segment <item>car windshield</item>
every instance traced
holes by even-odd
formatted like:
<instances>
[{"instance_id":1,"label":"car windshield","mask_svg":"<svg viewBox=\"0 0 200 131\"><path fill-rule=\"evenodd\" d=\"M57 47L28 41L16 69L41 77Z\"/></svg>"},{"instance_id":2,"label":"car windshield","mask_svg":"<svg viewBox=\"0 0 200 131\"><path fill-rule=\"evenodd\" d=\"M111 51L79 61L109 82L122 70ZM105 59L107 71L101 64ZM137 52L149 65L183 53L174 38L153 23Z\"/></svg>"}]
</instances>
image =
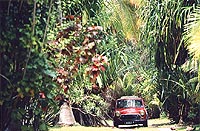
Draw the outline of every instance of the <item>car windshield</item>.
<instances>
[{"instance_id":1,"label":"car windshield","mask_svg":"<svg viewBox=\"0 0 200 131\"><path fill-rule=\"evenodd\" d=\"M124 99L122 100L117 100L117 108L124 108L137 107L142 107L143 105L142 106L142 101L140 100L134 100Z\"/></svg>"}]
</instances>

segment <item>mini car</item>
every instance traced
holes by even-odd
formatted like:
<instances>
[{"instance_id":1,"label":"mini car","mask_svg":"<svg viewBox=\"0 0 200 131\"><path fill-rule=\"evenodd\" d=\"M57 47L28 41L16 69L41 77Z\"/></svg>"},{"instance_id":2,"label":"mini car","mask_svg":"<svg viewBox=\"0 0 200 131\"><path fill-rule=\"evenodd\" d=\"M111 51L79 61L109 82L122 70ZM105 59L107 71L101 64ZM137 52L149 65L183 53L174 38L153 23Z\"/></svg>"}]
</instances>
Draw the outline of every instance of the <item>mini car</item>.
<instances>
[{"instance_id":1,"label":"mini car","mask_svg":"<svg viewBox=\"0 0 200 131\"><path fill-rule=\"evenodd\" d=\"M113 124L115 127L119 127L119 125L128 125L141 124L145 127L148 127L148 116L146 108L145 110L145 105L143 99L139 97L135 96L124 96L119 99L117 99L115 104L113 120Z\"/></svg>"}]
</instances>

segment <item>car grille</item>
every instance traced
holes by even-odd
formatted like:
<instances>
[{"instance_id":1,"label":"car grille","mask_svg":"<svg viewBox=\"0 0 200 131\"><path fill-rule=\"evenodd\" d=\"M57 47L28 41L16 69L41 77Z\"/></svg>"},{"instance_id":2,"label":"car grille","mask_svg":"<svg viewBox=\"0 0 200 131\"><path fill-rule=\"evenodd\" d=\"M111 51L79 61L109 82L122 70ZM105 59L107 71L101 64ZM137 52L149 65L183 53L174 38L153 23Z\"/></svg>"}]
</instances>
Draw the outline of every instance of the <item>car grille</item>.
<instances>
[{"instance_id":1,"label":"car grille","mask_svg":"<svg viewBox=\"0 0 200 131\"><path fill-rule=\"evenodd\" d=\"M139 120L140 118L140 116L138 115L121 115L120 119L125 120L129 119L128 120L130 119L133 120Z\"/></svg>"}]
</instances>

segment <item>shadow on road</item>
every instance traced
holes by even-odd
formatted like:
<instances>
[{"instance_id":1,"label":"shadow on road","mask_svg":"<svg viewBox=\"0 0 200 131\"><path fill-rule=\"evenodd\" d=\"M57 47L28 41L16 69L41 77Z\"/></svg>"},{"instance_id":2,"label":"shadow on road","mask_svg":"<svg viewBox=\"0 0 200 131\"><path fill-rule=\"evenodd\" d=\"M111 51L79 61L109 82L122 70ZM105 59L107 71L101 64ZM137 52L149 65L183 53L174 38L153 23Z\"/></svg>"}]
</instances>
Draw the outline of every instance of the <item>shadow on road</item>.
<instances>
[{"instance_id":1,"label":"shadow on road","mask_svg":"<svg viewBox=\"0 0 200 131\"><path fill-rule=\"evenodd\" d=\"M118 127L120 129L133 129L143 127L142 125L123 125Z\"/></svg>"},{"instance_id":2,"label":"shadow on road","mask_svg":"<svg viewBox=\"0 0 200 131\"><path fill-rule=\"evenodd\" d=\"M169 125L173 125L175 123L170 122L166 122L166 123L153 124L150 126L154 127L157 127Z\"/></svg>"}]
</instances>

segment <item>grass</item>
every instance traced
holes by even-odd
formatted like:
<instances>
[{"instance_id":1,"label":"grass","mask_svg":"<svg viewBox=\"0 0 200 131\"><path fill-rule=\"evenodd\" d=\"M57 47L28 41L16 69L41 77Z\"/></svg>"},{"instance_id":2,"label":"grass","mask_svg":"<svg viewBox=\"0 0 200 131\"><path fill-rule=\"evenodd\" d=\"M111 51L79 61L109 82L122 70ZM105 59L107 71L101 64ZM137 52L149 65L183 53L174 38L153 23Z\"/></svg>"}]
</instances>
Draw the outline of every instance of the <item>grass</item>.
<instances>
[{"instance_id":1,"label":"grass","mask_svg":"<svg viewBox=\"0 0 200 131\"><path fill-rule=\"evenodd\" d=\"M70 126L60 127L58 126L50 128L50 131L160 131L159 129L163 128L167 128L174 127L176 128L176 131L185 131L186 127L187 126L181 126L174 124L170 124L170 120L166 118L161 118L157 119L150 119L148 123L149 123L149 127L143 127L139 126L129 127L118 128L112 127L112 123L112 121L108 121L108 122L111 126L111 127L92 127L76 126ZM196 130L200 130L200 125L194 125L196 126Z\"/></svg>"}]
</instances>

